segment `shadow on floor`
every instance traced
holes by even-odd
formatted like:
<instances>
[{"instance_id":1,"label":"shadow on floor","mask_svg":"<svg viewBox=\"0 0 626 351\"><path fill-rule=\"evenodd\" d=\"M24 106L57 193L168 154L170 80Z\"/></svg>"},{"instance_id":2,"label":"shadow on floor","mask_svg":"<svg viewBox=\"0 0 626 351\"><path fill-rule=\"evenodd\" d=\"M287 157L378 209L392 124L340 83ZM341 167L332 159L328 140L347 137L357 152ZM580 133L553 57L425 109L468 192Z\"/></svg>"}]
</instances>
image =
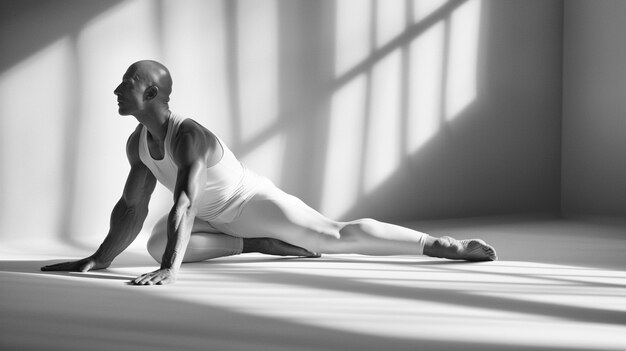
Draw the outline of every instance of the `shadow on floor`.
<instances>
[{"instance_id":1,"label":"shadow on floor","mask_svg":"<svg viewBox=\"0 0 626 351\"><path fill-rule=\"evenodd\" d=\"M295 320L285 320L242 313L226 308L166 298L147 293L148 289L129 288L123 285L116 287L92 283L91 278L108 279L112 277L78 276L74 279L59 279L56 274L37 272L37 268L48 261L2 261L0 272L3 299L0 303L3 313L0 319L4 335L0 344L3 349L38 350L43 349L72 350L88 348L92 350L170 350L174 349L195 350L217 349L222 350L379 350L383 349L404 350L450 350L454 349L473 350L568 350L561 348L520 346L486 342L462 342L451 340L431 340L376 336L302 324ZM449 292L399 289L331 278L316 278L304 274L272 274L246 275L247 279L262 279L284 283L351 291L365 289L375 294L460 303L477 303L494 307L492 300L472 298ZM595 315L583 317L588 311L561 310L552 308L547 311L566 318L595 319ZM527 305L509 305L510 301L495 301L496 307L519 309L534 308ZM534 312L545 306L535 306Z\"/></svg>"}]
</instances>

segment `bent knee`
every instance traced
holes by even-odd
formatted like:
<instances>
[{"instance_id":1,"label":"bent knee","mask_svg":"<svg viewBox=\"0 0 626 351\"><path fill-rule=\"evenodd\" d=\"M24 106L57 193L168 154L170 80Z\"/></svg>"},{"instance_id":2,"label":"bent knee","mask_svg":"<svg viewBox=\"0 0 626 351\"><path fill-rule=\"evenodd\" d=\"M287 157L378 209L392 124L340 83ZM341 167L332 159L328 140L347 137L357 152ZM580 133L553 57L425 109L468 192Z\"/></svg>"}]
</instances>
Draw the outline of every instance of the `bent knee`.
<instances>
[{"instance_id":1,"label":"bent knee","mask_svg":"<svg viewBox=\"0 0 626 351\"><path fill-rule=\"evenodd\" d=\"M166 247L167 243L167 222L168 216L166 215L159 220L155 225L147 242L147 250L150 255L159 263L161 263L162 257Z\"/></svg>"},{"instance_id":2,"label":"bent knee","mask_svg":"<svg viewBox=\"0 0 626 351\"><path fill-rule=\"evenodd\" d=\"M148 239L147 246L147 250L151 257L152 257L159 263L161 263L162 258L165 248L167 244L167 240L166 236L157 236L153 235Z\"/></svg>"}]
</instances>

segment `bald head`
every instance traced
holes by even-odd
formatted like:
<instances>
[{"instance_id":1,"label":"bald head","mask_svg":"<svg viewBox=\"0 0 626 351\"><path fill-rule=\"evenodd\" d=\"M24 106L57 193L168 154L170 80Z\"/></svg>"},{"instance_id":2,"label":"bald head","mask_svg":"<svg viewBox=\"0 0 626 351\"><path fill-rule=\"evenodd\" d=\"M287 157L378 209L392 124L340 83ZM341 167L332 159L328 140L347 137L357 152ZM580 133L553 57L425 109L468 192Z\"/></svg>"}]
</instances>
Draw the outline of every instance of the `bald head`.
<instances>
[{"instance_id":1,"label":"bald head","mask_svg":"<svg viewBox=\"0 0 626 351\"><path fill-rule=\"evenodd\" d=\"M144 83L148 86L156 86L158 90L157 100L165 103L169 102L169 96L172 90L172 79L169 70L162 64L156 61L150 60L143 60L134 63L129 67L126 73L127 74Z\"/></svg>"},{"instance_id":2,"label":"bald head","mask_svg":"<svg viewBox=\"0 0 626 351\"><path fill-rule=\"evenodd\" d=\"M169 111L169 99L172 89L172 80L169 71L165 66L158 62L150 60L144 60L133 63L127 70L123 77L121 82L114 92L117 97L119 109L118 112L122 115L134 115L135 117L152 113L165 113Z\"/></svg>"}]
</instances>

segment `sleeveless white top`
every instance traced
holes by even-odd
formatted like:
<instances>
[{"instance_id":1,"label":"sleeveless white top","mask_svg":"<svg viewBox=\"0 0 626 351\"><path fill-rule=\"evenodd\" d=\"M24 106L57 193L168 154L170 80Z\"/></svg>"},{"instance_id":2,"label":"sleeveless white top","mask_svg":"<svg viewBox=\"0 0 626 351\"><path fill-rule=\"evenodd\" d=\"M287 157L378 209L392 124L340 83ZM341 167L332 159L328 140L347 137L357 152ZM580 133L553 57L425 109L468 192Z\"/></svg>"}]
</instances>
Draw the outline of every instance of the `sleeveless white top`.
<instances>
[{"instance_id":1,"label":"sleeveless white top","mask_svg":"<svg viewBox=\"0 0 626 351\"><path fill-rule=\"evenodd\" d=\"M246 168L235 156L232 152L220 139L216 137L223 150L223 155L218 163L207 168L207 180L204 191L198 200L198 212L197 217L209 222L227 223L235 219L240 213L243 206L255 193L260 181L260 177ZM172 158L172 140L185 118L172 113L169 119L167 132L164 143L164 158L156 161L150 154L147 141L147 130L145 126L141 129L139 144L139 155L141 160L151 171L158 181L174 193L178 171L178 168Z\"/></svg>"}]
</instances>

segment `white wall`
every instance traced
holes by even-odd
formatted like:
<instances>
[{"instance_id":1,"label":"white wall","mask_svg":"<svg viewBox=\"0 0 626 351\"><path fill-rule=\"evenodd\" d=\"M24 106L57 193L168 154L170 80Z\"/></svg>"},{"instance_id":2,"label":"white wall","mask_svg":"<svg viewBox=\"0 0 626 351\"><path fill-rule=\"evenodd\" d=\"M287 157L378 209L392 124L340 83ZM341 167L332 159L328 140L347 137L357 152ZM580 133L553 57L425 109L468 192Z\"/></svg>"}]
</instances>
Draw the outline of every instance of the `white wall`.
<instances>
[{"instance_id":1,"label":"white wall","mask_svg":"<svg viewBox=\"0 0 626 351\"><path fill-rule=\"evenodd\" d=\"M568 215L611 215L626 216L626 23L626 2L617 0L589 1L567 0L565 4L564 78L563 153L563 212Z\"/></svg>"},{"instance_id":2,"label":"white wall","mask_svg":"<svg viewBox=\"0 0 626 351\"><path fill-rule=\"evenodd\" d=\"M129 63L146 58L158 59L169 67L175 80L171 108L194 118L221 135L243 161L326 214L337 218L372 217L392 220L560 210L560 153L562 1L536 0L483 1L410 0L361 1L230 0L24 1L0 1L0 169L0 238L54 236L91 245L107 231L110 211L119 197L128 169L123 146L136 121L117 116L113 91ZM159 189L151 208L147 228L172 205L168 194Z\"/></svg>"}]
</instances>

